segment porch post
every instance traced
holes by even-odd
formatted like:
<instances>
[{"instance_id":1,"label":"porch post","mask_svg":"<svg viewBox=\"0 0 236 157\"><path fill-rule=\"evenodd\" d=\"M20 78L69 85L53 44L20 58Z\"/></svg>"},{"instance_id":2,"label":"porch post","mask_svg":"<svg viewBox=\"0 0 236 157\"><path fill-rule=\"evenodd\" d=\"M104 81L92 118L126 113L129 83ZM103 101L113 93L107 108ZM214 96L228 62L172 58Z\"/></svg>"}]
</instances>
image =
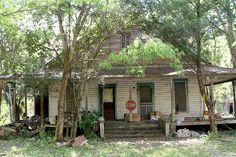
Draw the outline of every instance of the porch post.
<instances>
[{"instance_id":1,"label":"porch post","mask_svg":"<svg viewBox=\"0 0 236 157\"><path fill-rule=\"evenodd\" d=\"M213 79L215 78L211 77L210 78L211 83L210 88L210 92L211 98L214 104L214 88Z\"/></svg>"},{"instance_id":2,"label":"porch post","mask_svg":"<svg viewBox=\"0 0 236 157\"><path fill-rule=\"evenodd\" d=\"M44 94L43 90L45 89L41 88L40 91L40 119L41 127L43 127L43 125L44 119L43 121L44 117L44 112L43 114L44 108Z\"/></svg>"},{"instance_id":3,"label":"porch post","mask_svg":"<svg viewBox=\"0 0 236 157\"><path fill-rule=\"evenodd\" d=\"M27 87L25 87L25 94L24 92L25 96L25 117L27 117Z\"/></svg>"},{"instance_id":4,"label":"porch post","mask_svg":"<svg viewBox=\"0 0 236 157\"><path fill-rule=\"evenodd\" d=\"M236 93L235 89L236 85L236 81L234 79L232 82L233 90L234 104L234 116L236 119L236 94L235 91Z\"/></svg>"},{"instance_id":5,"label":"porch post","mask_svg":"<svg viewBox=\"0 0 236 157\"><path fill-rule=\"evenodd\" d=\"M171 97L171 121L172 123L175 122L175 106L174 101L175 103L174 98L174 89L173 80L174 79L170 78L170 83Z\"/></svg>"},{"instance_id":6,"label":"porch post","mask_svg":"<svg viewBox=\"0 0 236 157\"><path fill-rule=\"evenodd\" d=\"M16 98L16 85L14 81L13 90L13 96L12 100L13 110L14 122L18 121L19 119L18 120L18 115L17 111L18 113Z\"/></svg>"},{"instance_id":7,"label":"porch post","mask_svg":"<svg viewBox=\"0 0 236 157\"><path fill-rule=\"evenodd\" d=\"M214 77L210 77L210 84L211 82L210 89L210 93L211 99L213 103L213 116L215 116L215 106L214 93L214 81L213 83L214 79L213 81ZM217 123L216 126L217 128Z\"/></svg>"},{"instance_id":8,"label":"porch post","mask_svg":"<svg viewBox=\"0 0 236 157\"><path fill-rule=\"evenodd\" d=\"M172 133L176 131L176 125L175 110L175 104L174 89L173 78L170 78L170 82L171 98L171 122L170 126L166 121L165 129L166 135L167 137L169 133ZM169 130L170 132L167 131Z\"/></svg>"},{"instance_id":9,"label":"porch post","mask_svg":"<svg viewBox=\"0 0 236 157\"><path fill-rule=\"evenodd\" d=\"M85 87L86 85L85 89L86 87L85 92L85 101L86 111L88 111L88 83L87 81Z\"/></svg>"},{"instance_id":10,"label":"porch post","mask_svg":"<svg viewBox=\"0 0 236 157\"><path fill-rule=\"evenodd\" d=\"M99 95L99 105L100 103L99 108L100 108L99 111L101 112L101 116L104 117L103 104L103 92L104 86L101 84L98 85Z\"/></svg>"},{"instance_id":11,"label":"porch post","mask_svg":"<svg viewBox=\"0 0 236 157\"><path fill-rule=\"evenodd\" d=\"M104 125L105 121L103 117L100 117L99 120L99 124L100 128L99 126L100 130L100 138L102 138L102 140L105 136L105 129Z\"/></svg>"}]
</instances>

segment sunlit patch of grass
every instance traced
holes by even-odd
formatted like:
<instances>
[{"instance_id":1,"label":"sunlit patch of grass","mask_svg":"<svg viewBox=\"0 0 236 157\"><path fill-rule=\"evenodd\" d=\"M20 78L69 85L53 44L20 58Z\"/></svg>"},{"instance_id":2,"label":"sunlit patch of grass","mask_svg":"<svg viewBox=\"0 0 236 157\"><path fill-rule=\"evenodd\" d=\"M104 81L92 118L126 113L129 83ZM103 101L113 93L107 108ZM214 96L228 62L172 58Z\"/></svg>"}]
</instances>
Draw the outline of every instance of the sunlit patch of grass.
<instances>
[{"instance_id":1,"label":"sunlit patch of grass","mask_svg":"<svg viewBox=\"0 0 236 157\"><path fill-rule=\"evenodd\" d=\"M220 132L220 137L214 141L210 141L202 139L195 139L181 140L177 139L169 141L159 141L153 142L145 141L130 142L129 140L120 142L119 141L109 142L104 141L99 139L88 140L88 143L85 145L77 148L67 147L63 147L57 148L54 143L50 142L42 142L42 140L35 138L18 138L7 141L0 141L0 154L5 153L9 157L27 157L34 156L32 157L63 156L74 157L78 156L85 157L125 157L129 156L142 157L174 157L178 156L183 157L192 157L219 156L236 155L236 136L235 132Z\"/></svg>"}]
</instances>

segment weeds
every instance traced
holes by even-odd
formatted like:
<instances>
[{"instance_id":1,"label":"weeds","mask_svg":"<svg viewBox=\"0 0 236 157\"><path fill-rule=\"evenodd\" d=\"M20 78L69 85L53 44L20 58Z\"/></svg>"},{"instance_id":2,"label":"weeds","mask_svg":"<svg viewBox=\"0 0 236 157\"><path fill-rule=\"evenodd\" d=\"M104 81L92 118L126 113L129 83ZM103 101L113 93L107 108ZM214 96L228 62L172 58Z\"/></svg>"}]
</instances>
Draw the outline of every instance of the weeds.
<instances>
[{"instance_id":1,"label":"weeds","mask_svg":"<svg viewBox=\"0 0 236 157\"><path fill-rule=\"evenodd\" d=\"M42 143L47 143L47 144L55 142L54 141L54 134L55 133L51 132L42 131L40 132L38 138L39 136L39 140L37 141L40 141Z\"/></svg>"},{"instance_id":2,"label":"weeds","mask_svg":"<svg viewBox=\"0 0 236 157\"><path fill-rule=\"evenodd\" d=\"M218 132L214 131L210 132L210 130L208 133L207 140L212 141L216 141L219 137L219 136Z\"/></svg>"},{"instance_id":3,"label":"weeds","mask_svg":"<svg viewBox=\"0 0 236 157\"><path fill-rule=\"evenodd\" d=\"M200 156L232 156L236 155L236 137L234 131L230 132L219 132L220 136L219 136L212 132L208 134L210 140L217 139L217 142L200 139L188 140L184 139L168 140L162 141L160 138L160 141L150 141L144 138L141 143L139 139L137 142L129 142L129 138L125 142L119 141L108 142L95 139L88 140L88 144L84 146L76 148L66 147L57 148L52 142L53 140L53 132L41 132L37 138L17 138L13 140L5 141L0 141L0 153L6 154L6 156L13 157L20 157L31 156L35 157L50 156L74 156L89 157L112 156L124 156L146 157L148 156L152 157L174 156L172 157L179 156L197 157Z\"/></svg>"}]
</instances>

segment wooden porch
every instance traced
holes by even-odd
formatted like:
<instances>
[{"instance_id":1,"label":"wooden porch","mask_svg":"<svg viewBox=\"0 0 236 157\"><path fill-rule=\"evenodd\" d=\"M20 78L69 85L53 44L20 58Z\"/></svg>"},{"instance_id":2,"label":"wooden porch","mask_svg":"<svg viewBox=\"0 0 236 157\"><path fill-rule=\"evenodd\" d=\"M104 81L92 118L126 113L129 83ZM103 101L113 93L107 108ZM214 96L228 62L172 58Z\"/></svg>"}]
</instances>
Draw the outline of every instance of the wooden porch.
<instances>
[{"instance_id":1,"label":"wooden porch","mask_svg":"<svg viewBox=\"0 0 236 157\"><path fill-rule=\"evenodd\" d=\"M163 137L164 135L164 130L162 130L157 122L146 121L134 122L116 121L106 121L104 125L105 130L105 136L103 136L107 139L112 138L154 138Z\"/></svg>"},{"instance_id":2,"label":"wooden porch","mask_svg":"<svg viewBox=\"0 0 236 157\"><path fill-rule=\"evenodd\" d=\"M209 121L207 120L194 120L190 121L186 120L188 121L184 121L180 123L181 124L176 123L176 126L190 126L205 125L210 125ZM236 120L235 118L232 118L228 119L217 119L216 122L217 125L221 124L225 125L230 124L236 124Z\"/></svg>"}]
</instances>

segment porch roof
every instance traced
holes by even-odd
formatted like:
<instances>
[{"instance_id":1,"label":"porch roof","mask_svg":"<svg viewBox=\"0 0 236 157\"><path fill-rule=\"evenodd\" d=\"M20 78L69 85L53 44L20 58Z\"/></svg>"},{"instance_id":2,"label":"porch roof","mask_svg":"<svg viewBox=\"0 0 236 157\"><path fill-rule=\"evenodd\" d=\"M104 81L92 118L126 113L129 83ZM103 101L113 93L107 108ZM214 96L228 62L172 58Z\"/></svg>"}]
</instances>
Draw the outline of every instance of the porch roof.
<instances>
[{"instance_id":1,"label":"porch roof","mask_svg":"<svg viewBox=\"0 0 236 157\"><path fill-rule=\"evenodd\" d=\"M213 65L207 66L205 65L203 69L203 76L207 77L206 78L206 80L205 84L208 85L210 84L210 78L213 77L213 80L214 84L217 84L226 82L234 80L236 80L236 69L230 68L221 67ZM196 76L196 70L193 68L188 67L190 66L185 66L182 71L177 71L173 68L167 65L165 66L148 66L145 70L144 72L146 76L153 76L172 77L177 77L181 74L185 76ZM100 73L100 75L106 77L104 78L123 77L130 77L130 75L125 75L127 70L127 68L125 67L115 67L110 70L102 70Z\"/></svg>"},{"instance_id":2,"label":"porch roof","mask_svg":"<svg viewBox=\"0 0 236 157\"><path fill-rule=\"evenodd\" d=\"M203 74L206 78L205 85L209 85L210 83L210 78L214 78L213 79L214 84L217 84L234 80L236 80L236 69L230 68L221 67L212 65L208 66L205 65L203 69ZM196 76L196 71L194 68L190 68L190 66L184 66L183 70L179 71L177 71L173 68L168 65L153 65L146 67L144 71L145 76L149 76L168 77L179 77L181 73L184 76ZM18 79L23 78L28 76L40 78L39 79L47 78L56 79L60 79L62 76L62 71L60 70L52 70L47 73L44 71L33 75L25 74L26 75L20 74L16 74L0 75L0 80L7 80ZM112 69L100 70L97 76L99 77L108 78L120 78L131 77L131 75L127 74L127 67L123 66L119 66L121 67L113 67Z\"/></svg>"},{"instance_id":3,"label":"porch roof","mask_svg":"<svg viewBox=\"0 0 236 157\"><path fill-rule=\"evenodd\" d=\"M236 69L230 68L221 67L213 65L209 66L204 66L203 71L203 76L207 77L206 78L205 83L205 85L210 85L211 80L209 79L211 78L213 79L213 83L216 84L227 82L231 81L236 80ZM196 70L195 70L192 68L186 68L188 69L184 69L178 72L176 72L176 71L164 74L163 75L163 76L167 76L171 77L176 76L180 73L181 73L187 76L195 76L197 75Z\"/></svg>"}]
</instances>

